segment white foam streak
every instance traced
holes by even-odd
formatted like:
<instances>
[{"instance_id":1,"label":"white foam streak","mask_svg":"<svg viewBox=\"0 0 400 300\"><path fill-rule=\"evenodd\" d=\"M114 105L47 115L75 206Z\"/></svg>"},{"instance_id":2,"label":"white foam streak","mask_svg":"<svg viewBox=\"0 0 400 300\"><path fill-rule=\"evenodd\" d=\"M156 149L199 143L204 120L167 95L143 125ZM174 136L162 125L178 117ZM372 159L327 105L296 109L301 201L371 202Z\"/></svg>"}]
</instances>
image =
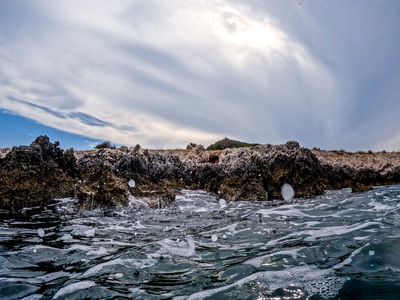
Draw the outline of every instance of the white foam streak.
<instances>
[{"instance_id":1,"label":"white foam streak","mask_svg":"<svg viewBox=\"0 0 400 300\"><path fill-rule=\"evenodd\" d=\"M269 260L269 259L280 255L281 256L289 256L293 258L293 259L297 259L298 255L298 253L304 249L305 249L305 247L301 247L301 248L289 250L284 250L273 253L263 256L251 259L243 263L251 265L257 268L262 266L264 262Z\"/></svg>"},{"instance_id":2,"label":"white foam streak","mask_svg":"<svg viewBox=\"0 0 400 300\"><path fill-rule=\"evenodd\" d=\"M161 241L157 242L162 248L158 251L157 250L156 255L161 255L168 254L172 255L189 257L190 256L194 256L196 253L195 249L195 245L193 239L189 237L184 241L174 241L169 239L165 239Z\"/></svg>"},{"instance_id":3,"label":"white foam streak","mask_svg":"<svg viewBox=\"0 0 400 300\"><path fill-rule=\"evenodd\" d=\"M92 287L96 285L93 281L81 281L83 282L78 282L67 286L62 288L54 295L53 299L55 299L66 296L67 295L75 292L82 289L86 289Z\"/></svg>"},{"instance_id":4,"label":"white foam streak","mask_svg":"<svg viewBox=\"0 0 400 300\"><path fill-rule=\"evenodd\" d=\"M306 214L298 209L290 205L284 205L277 208L266 209L262 209L257 212L257 213L261 214L265 217L267 217L273 215L277 215L295 217L319 218L322 216L314 216Z\"/></svg>"},{"instance_id":5,"label":"white foam streak","mask_svg":"<svg viewBox=\"0 0 400 300\"><path fill-rule=\"evenodd\" d=\"M292 233L278 239L270 241L265 245L271 246L282 241L284 241L292 237L300 237L304 235L309 236L303 239L305 241L314 241L318 238L336 235L341 235L345 234L375 225L380 226L380 223L374 222L369 222L365 223L359 223L349 226L340 226L324 227L320 229L299 231Z\"/></svg>"},{"instance_id":6,"label":"white foam streak","mask_svg":"<svg viewBox=\"0 0 400 300\"><path fill-rule=\"evenodd\" d=\"M116 265L117 265L140 268L148 267L152 266L156 264L155 260L151 258L143 259L124 259L118 258L113 260L99 264L91 268L82 274L79 278L84 278L92 276L102 271L104 267Z\"/></svg>"},{"instance_id":7,"label":"white foam streak","mask_svg":"<svg viewBox=\"0 0 400 300\"><path fill-rule=\"evenodd\" d=\"M233 235L232 236L238 233L240 233L246 231L251 230L250 228L246 228L238 230L236 230L236 228L239 224L238 222L221 228L215 229L217 230L210 231L211 233L216 232L224 232L229 235Z\"/></svg>"},{"instance_id":8,"label":"white foam streak","mask_svg":"<svg viewBox=\"0 0 400 300\"><path fill-rule=\"evenodd\" d=\"M318 293L322 296L328 298L335 296L348 278L334 277L334 274L332 270L321 270L313 266L298 266L279 271L258 272L239 280L235 283L218 288L199 292L191 295L184 299L191 300L198 300L207 298L224 291L234 288L238 288L252 281L265 284L269 290L273 291L282 287L288 287L294 284L307 290L311 296ZM178 296L175 300L181 299Z\"/></svg>"}]
</instances>

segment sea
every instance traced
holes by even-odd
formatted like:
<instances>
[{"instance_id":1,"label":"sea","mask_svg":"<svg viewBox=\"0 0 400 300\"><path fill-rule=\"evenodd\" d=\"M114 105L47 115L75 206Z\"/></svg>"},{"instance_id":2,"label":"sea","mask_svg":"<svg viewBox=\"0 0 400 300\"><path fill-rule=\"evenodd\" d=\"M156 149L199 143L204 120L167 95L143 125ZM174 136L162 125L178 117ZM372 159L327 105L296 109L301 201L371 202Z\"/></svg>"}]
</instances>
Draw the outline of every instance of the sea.
<instances>
[{"instance_id":1,"label":"sea","mask_svg":"<svg viewBox=\"0 0 400 300\"><path fill-rule=\"evenodd\" d=\"M227 202L208 192L184 190L168 207L149 208L144 200L131 197L130 206L81 212L76 209L77 200L72 198L56 199L47 206L27 209L12 213L0 210L0 299L177 299L269 299L273 300L306 299L316 300L329 299L400 299L400 185L376 187L366 193L351 193L350 189L327 191L321 197L253 202Z\"/></svg>"}]
</instances>

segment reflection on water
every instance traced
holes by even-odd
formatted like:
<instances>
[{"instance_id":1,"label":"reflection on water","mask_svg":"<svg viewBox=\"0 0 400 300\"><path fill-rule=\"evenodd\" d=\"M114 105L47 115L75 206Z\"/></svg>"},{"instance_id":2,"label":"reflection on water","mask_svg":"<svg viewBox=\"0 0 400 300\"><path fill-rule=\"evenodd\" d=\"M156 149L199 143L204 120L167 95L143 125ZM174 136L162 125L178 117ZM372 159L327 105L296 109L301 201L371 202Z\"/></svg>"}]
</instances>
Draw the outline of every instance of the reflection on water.
<instances>
[{"instance_id":1,"label":"reflection on water","mask_svg":"<svg viewBox=\"0 0 400 300\"><path fill-rule=\"evenodd\" d=\"M17 215L0 214L0 299L174 299L400 299L400 186L386 186L361 194L353 194L348 190L328 192L323 196L309 199L295 199L285 203L261 202L226 202L202 191L184 191L169 208L154 210L135 205L125 208L77 212L75 199L59 199L47 207L26 210Z\"/></svg>"}]
</instances>

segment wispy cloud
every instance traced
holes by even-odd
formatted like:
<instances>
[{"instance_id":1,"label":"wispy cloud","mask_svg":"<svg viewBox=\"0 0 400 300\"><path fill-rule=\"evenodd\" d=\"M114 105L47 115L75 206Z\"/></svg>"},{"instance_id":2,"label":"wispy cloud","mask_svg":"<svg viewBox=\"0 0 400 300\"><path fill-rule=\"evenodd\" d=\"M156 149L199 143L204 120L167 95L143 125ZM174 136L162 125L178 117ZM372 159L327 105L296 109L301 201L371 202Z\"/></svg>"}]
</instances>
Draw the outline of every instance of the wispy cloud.
<instances>
[{"instance_id":1,"label":"wispy cloud","mask_svg":"<svg viewBox=\"0 0 400 300\"><path fill-rule=\"evenodd\" d=\"M360 147L383 144L377 132L372 142L359 138L355 146L351 144L361 131L369 129L359 112L364 104L371 109L376 97L366 103L357 98L368 90L357 78L366 78L353 68L342 63L352 58L345 51L338 35L348 36L345 26L336 32L332 27L336 17L341 11L334 5L319 5L299 8L297 2L283 1L279 4L270 2L246 1L177 1L59 1L11 2L6 5L0 17L7 14L13 16L1 20L0 43L0 107L37 121L45 125L94 138L111 140L117 143L132 145L138 143L148 147L183 147L190 141L207 144L225 136L261 143L280 143L290 139L296 139L306 146L339 147ZM387 109L397 112L400 110L390 90L398 80L375 92L393 99L385 101ZM356 128L349 117L353 114L363 123L359 131L349 132L349 127ZM372 34L359 29L356 38L359 43L365 40L364 35ZM387 54L393 56L391 50L392 44L384 38ZM361 56L365 53L361 47L351 51ZM379 35L386 24L380 24L376 30ZM386 140L395 139L394 135L388 134ZM333 36L324 37L327 32Z\"/></svg>"}]
</instances>

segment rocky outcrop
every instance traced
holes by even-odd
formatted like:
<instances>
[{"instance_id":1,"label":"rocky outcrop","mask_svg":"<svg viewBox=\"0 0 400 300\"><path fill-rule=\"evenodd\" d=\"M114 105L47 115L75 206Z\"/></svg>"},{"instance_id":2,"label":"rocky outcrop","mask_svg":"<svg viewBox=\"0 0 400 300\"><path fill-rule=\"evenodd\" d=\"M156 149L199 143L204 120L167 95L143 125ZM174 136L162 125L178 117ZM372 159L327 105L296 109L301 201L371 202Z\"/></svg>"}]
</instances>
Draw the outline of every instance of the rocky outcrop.
<instances>
[{"instance_id":1,"label":"rocky outcrop","mask_svg":"<svg viewBox=\"0 0 400 300\"><path fill-rule=\"evenodd\" d=\"M81 209L127 205L130 199L147 199L153 206L166 205L175 199L176 194L183 189L202 189L213 192L228 201L242 200L255 201L281 198L281 186L286 183L292 184L297 198L322 194L325 190L351 187L355 192L368 190L374 185L400 183L400 158L398 164L393 161L374 167L367 164L356 165L339 160L330 160L318 152L303 148L296 142L292 141L282 145L257 145L252 147L209 151L200 145L187 150L170 150L158 151L143 149L138 145L133 148L104 149L80 152L60 149L58 143L51 143L48 137L40 136L29 146L14 147L4 158L0 159L0 208L15 209L30 206L45 205L50 199L71 196L78 198Z\"/></svg>"},{"instance_id":2,"label":"rocky outcrop","mask_svg":"<svg viewBox=\"0 0 400 300\"><path fill-rule=\"evenodd\" d=\"M40 136L29 146L13 147L4 159L0 160L0 208L21 208L31 206L43 205L49 200L60 197L70 196L74 196L74 186L75 182L74 178L78 175L74 156L72 150L63 151L58 147L58 143L50 143L48 137Z\"/></svg>"},{"instance_id":3,"label":"rocky outcrop","mask_svg":"<svg viewBox=\"0 0 400 300\"><path fill-rule=\"evenodd\" d=\"M105 165L97 165L82 169L80 175L78 184L76 186L76 196L79 200L78 206L82 209L89 209L120 206L128 204L129 190L127 181L117 177L112 171L110 167L104 164Z\"/></svg>"},{"instance_id":4,"label":"rocky outcrop","mask_svg":"<svg viewBox=\"0 0 400 300\"><path fill-rule=\"evenodd\" d=\"M127 183L116 176L106 164L102 162L101 167L97 165L89 167L80 168L76 160L73 149L65 150L59 149L59 142L51 143L47 136L40 136L29 146L13 147L4 159L0 159L0 208L7 209L18 209L26 207L45 205L54 198L71 197L78 196L79 204L82 208L88 208L103 207L128 204Z\"/></svg>"}]
</instances>

